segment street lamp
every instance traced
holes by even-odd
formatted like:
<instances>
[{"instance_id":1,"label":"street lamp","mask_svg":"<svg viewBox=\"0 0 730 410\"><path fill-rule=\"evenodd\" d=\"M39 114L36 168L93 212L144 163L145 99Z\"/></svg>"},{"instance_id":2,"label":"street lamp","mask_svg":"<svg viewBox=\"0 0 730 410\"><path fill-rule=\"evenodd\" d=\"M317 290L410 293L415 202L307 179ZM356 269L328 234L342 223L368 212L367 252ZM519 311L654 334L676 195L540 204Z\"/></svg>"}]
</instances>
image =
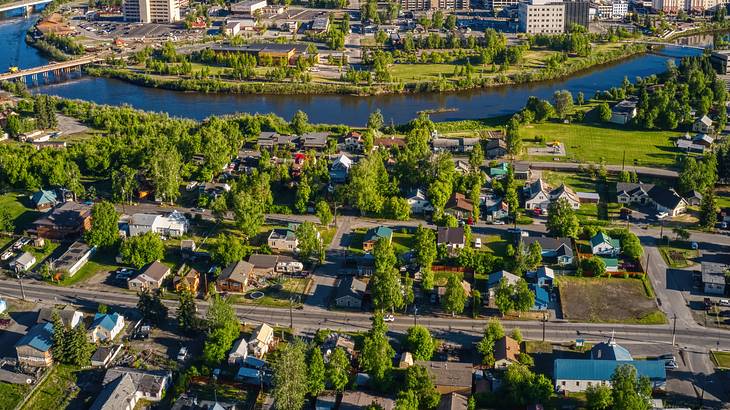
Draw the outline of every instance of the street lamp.
<instances>
[{"instance_id":1,"label":"street lamp","mask_svg":"<svg viewBox=\"0 0 730 410\"><path fill-rule=\"evenodd\" d=\"M417 316L418 310L417 306L414 305L414 326L418 325L417 324Z\"/></svg>"}]
</instances>

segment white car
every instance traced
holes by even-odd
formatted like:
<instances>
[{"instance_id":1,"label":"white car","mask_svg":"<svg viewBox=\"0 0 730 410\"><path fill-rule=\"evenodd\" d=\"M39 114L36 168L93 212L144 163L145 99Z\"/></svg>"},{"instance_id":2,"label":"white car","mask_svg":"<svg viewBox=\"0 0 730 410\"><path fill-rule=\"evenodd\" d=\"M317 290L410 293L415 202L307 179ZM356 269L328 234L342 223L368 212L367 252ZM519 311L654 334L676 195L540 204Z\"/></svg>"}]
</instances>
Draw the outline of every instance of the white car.
<instances>
[{"instance_id":1,"label":"white car","mask_svg":"<svg viewBox=\"0 0 730 410\"><path fill-rule=\"evenodd\" d=\"M730 300L726 299L720 299L719 304L721 306L730 307Z\"/></svg>"},{"instance_id":2,"label":"white car","mask_svg":"<svg viewBox=\"0 0 730 410\"><path fill-rule=\"evenodd\" d=\"M482 243L481 238L476 238L474 242L474 246L476 249L480 249L482 247Z\"/></svg>"},{"instance_id":3,"label":"white car","mask_svg":"<svg viewBox=\"0 0 730 410\"><path fill-rule=\"evenodd\" d=\"M395 320L395 319L394 315L390 314L386 315L385 315L383 319L385 323L386 322L394 322Z\"/></svg>"},{"instance_id":4,"label":"white car","mask_svg":"<svg viewBox=\"0 0 730 410\"><path fill-rule=\"evenodd\" d=\"M180 350L177 356L177 360L181 362L185 361L187 359L188 351L187 347L183 346Z\"/></svg>"},{"instance_id":5,"label":"white car","mask_svg":"<svg viewBox=\"0 0 730 410\"><path fill-rule=\"evenodd\" d=\"M494 225L505 225L505 222L501 220L498 220L493 222Z\"/></svg>"},{"instance_id":6,"label":"white car","mask_svg":"<svg viewBox=\"0 0 730 410\"><path fill-rule=\"evenodd\" d=\"M656 215L657 219L661 220L669 216L670 215L666 212L661 212Z\"/></svg>"}]
</instances>

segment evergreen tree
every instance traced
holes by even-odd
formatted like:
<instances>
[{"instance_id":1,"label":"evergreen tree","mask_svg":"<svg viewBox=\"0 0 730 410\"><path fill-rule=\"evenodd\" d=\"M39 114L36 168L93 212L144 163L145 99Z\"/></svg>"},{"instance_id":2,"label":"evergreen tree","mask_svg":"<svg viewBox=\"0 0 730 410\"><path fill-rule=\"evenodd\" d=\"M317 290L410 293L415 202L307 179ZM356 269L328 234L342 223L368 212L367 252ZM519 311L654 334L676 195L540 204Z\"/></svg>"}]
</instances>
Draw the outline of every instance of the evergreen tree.
<instances>
[{"instance_id":1,"label":"evergreen tree","mask_svg":"<svg viewBox=\"0 0 730 410\"><path fill-rule=\"evenodd\" d=\"M178 325L183 332L191 332L197 329L198 318L197 317L197 307L195 303L194 296L189 290L185 289L179 293L179 306L177 312L177 317Z\"/></svg>"},{"instance_id":2,"label":"evergreen tree","mask_svg":"<svg viewBox=\"0 0 730 410\"><path fill-rule=\"evenodd\" d=\"M63 323L57 310L54 309L51 316L51 322L53 326L52 351L53 358L58 362L66 362L68 359L68 344L66 336L67 334L66 327Z\"/></svg>"},{"instance_id":3,"label":"evergreen tree","mask_svg":"<svg viewBox=\"0 0 730 410\"><path fill-rule=\"evenodd\" d=\"M162 302L159 292L155 292L145 289L138 293L139 299L137 307L144 319L149 321L154 324L159 326L167 317L168 309Z\"/></svg>"},{"instance_id":4,"label":"evergreen tree","mask_svg":"<svg viewBox=\"0 0 730 410\"><path fill-rule=\"evenodd\" d=\"M390 344L386 334L388 329L383 320L382 313L375 313L371 330L365 338L362 351L359 360L361 366L374 380L376 385L380 385L387 380L387 377L392 366L392 359L395 354L394 350Z\"/></svg>"},{"instance_id":5,"label":"evergreen tree","mask_svg":"<svg viewBox=\"0 0 730 410\"><path fill-rule=\"evenodd\" d=\"M85 327L81 324L71 329L66 329L66 334L67 344L66 348L68 354L66 363L78 366L85 366L90 364L90 360L94 350L94 346L90 342Z\"/></svg>"},{"instance_id":6,"label":"evergreen tree","mask_svg":"<svg viewBox=\"0 0 730 410\"><path fill-rule=\"evenodd\" d=\"M308 392L312 397L316 397L325 390L326 373L325 364L323 358L322 351L316 346L312 346L309 353L308 374L307 384L308 388Z\"/></svg>"},{"instance_id":7,"label":"evergreen tree","mask_svg":"<svg viewBox=\"0 0 730 410\"><path fill-rule=\"evenodd\" d=\"M279 358L272 363L273 377L273 385L272 394L275 408L281 410L300 410L304 407L305 401L305 397L308 391L307 380L307 369L304 344L301 340L297 339L291 343L285 344L283 348L279 349Z\"/></svg>"},{"instance_id":8,"label":"evergreen tree","mask_svg":"<svg viewBox=\"0 0 730 410\"><path fill-rule=\"evenodd\" d=\"M350 363L346 353L343 349L338 347L332 352L327 365L327 379L334 390L341 393L347 385L349 377Z\"/></svg>"},{"instance_id":9,"label":"evergreen tree","mask_svg":"<svg viewBox=\"0 0 730 410\"><path fill-rule=\"evenodd\" d=\"M717 222L717 212L718 208L716 199L713 187L709 187L704 194L702 198L700 209L700 225L706 229L713 228Z\"/></svg>"}]
</instances>

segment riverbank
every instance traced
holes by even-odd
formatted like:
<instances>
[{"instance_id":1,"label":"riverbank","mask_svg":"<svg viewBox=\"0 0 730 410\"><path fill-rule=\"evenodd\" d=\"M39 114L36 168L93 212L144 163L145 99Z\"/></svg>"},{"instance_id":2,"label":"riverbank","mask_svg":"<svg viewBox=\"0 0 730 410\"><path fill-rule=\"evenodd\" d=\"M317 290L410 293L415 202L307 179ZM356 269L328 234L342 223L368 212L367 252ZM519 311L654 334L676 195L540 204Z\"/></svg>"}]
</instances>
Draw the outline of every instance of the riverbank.
<instances>
[{"instance_id":1,"label":"riverbank","mask_svg":"<svg viewBox=\"0 0 730 410\"><path fill-rule=\"evenodd\" d=\"M706 23L699 27L690 29L679 33L675 33L669 36L664 39L666 41L673 41L678 39L692 36L696 35L711 34L719 32L730 32L730 19L722 22L718 22Z\"/></svg>"},{"instance_id":2,"label":"riverbank","mask_svg":"<svg viewBox=\"0 0 730 410\"><path fill-rule=\"evenodd\" d=\"M373 96L387 94L463 91L473 89L519 85L562 79L582 71L613 63L647 52L649 47L644 44L625 44L618 48L595 53L589 56L572 58L555 68L544 67L536 70L470 78L460 78L455 80L396 82L368 85L360 85L332 82L308 82L310 83L253 81L242 82L217 78L199 79L152 75L125 68L102 66L87 67L86 71L90 76L119 79L139 86L178 91L209 93L257 94L292 95L311 95L334 94L360 96Z\"/></svg>"}]
</instances>

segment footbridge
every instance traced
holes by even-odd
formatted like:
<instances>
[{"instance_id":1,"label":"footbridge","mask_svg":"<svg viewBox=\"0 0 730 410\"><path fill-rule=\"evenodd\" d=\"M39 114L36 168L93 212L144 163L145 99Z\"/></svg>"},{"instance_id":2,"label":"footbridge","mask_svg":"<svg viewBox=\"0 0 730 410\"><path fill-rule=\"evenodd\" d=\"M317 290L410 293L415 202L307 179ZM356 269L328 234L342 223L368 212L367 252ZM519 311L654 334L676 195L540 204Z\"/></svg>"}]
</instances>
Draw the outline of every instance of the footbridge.
<instances>
[{"instance_id":1,"label":"footbridge","mask_svg":"<svg viewBox=\"0 0 730 410\"><path fill-rule=\"evenodd\" d=\"M83 66L101 61L100 56L88 56L77 59L62 62L52 63L47 65L11 72L0 74L0 81L5 81L19 79L25 79L29 77L35 79L40 75L47 77L49 73L58 74L69 72L79 69Z\"/></svg>"}]
</instances>

